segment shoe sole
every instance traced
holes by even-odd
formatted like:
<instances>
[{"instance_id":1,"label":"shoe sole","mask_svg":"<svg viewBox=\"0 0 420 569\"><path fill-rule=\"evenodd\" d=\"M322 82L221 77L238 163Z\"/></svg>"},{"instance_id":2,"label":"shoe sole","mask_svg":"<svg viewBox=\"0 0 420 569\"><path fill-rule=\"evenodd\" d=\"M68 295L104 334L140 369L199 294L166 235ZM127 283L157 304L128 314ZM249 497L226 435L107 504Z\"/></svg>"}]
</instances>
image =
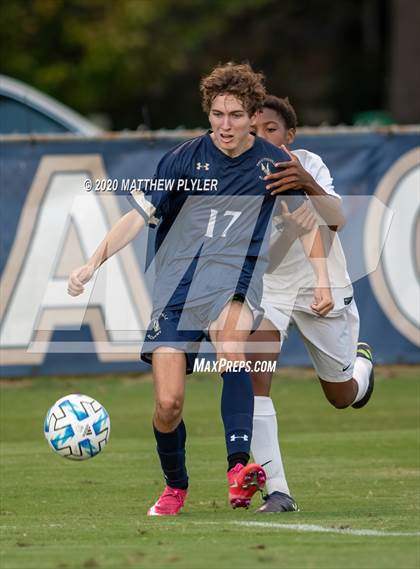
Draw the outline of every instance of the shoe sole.
<instances>
[{"instance_id":1,"label":"shoe sole","mask_svg":"<svg viewBox=\"0 0 420 569\"><path fill-rule=\"evenodd\" d=\"M177 516L181 509L177 512L171 513L160 513L155 510L155 506L152 506L147 512L147 516Z\"/></svg>"},{"instance_id":2,"label":"shoe sole","mask_svg":"<svg viewBox=\"0 0 420 569\"><path fill-rule=\"evenodd\" d=\"M267 508L264 508L265 504L264 504L258 508L255 512L255 513L262 514L269 514L290 513L299 512L300 510L297 504L295 502L295 506L296 507L292 506L290 508L286 509L285 510L283 506L278 507L277 509L274 505L270 507L268 504Z\"/></svg>"},{"instance_id":3,"label":"shoe sole","mask_svg":"<svg viewBox=\"0 0 420 569\"><path fill-rule=\"evenodd\" d=\"M244 508L248 509L250 505L251 499L235 498L234 498L230 500L231 507L234 509L240 508Z\"/></svg>"},{"instance_id":4,"label":"shoe sole","mask_svg":"<svg viewBox=\"0 0 420 569\"><path fill-rule=\"evenodd\" d=\"M174 516L178 515L178 511L177 513L164 513L150 512L150 509L147 513L147 516L158 516L162 517L167 516Z\"/></svg>"}]
</instances>

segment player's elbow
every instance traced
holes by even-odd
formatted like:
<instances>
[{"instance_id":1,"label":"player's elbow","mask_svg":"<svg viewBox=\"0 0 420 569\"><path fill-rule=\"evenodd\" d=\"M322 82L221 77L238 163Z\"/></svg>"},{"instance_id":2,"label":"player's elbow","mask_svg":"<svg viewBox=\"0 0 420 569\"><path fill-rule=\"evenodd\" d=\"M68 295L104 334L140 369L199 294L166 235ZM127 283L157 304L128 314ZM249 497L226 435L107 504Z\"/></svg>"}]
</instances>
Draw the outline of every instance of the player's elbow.
<instances>
[{"instance_id":1,"label":"player's elbow","mask_svg":"<svg viewBox=\"0 0 420 569\"><path fill-rule=\"evenodd\" d=\"M334 231L341 231L344 227L346 223L346 219L345 219L344 215L340 216L339 216L337 220L337 224L333 226L330 226L330 230L331 229Z\"/></svg>"},{"instance_id":2,"label":"player's elbow","mask_svg":"<svg viewBox=\"0 0 420 569\"><path fill-rule=\"evenodd\" d=\"M334 231L339 231L343 229L346 223L346 218L343 211L341 207L339 207L334 211L333 220L332 218L330 225L329 223L329 228Z\"/></svg>"}]
</instances>

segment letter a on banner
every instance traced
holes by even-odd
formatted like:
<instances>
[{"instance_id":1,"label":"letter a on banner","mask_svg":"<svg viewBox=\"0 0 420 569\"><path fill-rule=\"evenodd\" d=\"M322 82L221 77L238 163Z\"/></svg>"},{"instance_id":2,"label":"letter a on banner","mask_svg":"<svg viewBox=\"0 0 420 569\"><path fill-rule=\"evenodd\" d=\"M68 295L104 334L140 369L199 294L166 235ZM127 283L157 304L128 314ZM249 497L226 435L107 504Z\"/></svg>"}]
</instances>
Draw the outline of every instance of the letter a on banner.
<instances>
[{"instance_id":1,"label":"letter a on banner","mask_svg":"<svg viewBox=\"0 0 420 569\"><path fill-rule=\"evenodd\" d=\"M53 331L59 329L80 329L82 324L89 324L94 340L94 344L78 343L72 348L55 346L55 351L96 352L100 361L134 361L138 359L138 345L146 328L151 308L150 299L131 244L97 271L81 296L74 298L67 294L68 274L88 258L121 214L117 196L110 194L87 193L84 189L86 179L105 179L106 173L101 157L97 155L74 155L70 156L46 156L42 158L21 214L15 238L2 279L0 313L2 318L1 333L1 355L3 365L34 365L42 363L46 352L51 348L50 341Z\"/></svg>"}]
</instances>

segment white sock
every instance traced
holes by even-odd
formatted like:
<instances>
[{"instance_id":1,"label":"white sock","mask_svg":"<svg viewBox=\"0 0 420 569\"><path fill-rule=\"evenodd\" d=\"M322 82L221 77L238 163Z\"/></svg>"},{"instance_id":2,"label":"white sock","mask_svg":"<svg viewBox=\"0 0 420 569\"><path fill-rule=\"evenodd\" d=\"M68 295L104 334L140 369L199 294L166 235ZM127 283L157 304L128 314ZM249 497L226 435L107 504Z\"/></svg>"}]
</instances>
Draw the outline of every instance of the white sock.
<instances>
[{"instance_id":1,"label":"white sock","mask_svg":"<svg viewBox=\"0 0 420 569\"><path fill-rule=\"evenodd\" d=\"M276 412L272 401L270 397L260 396L254 396L254 403L253 434L252 436L251 451L257 464L264 465L264 469L267 475L266 487L269 494L275 491L283 492L290 495L290 493L286 479L279 446Z\"/></svg>"},{"instance_id":2,"label":"white sock","mask_svg":"<svg viewBox=\"0 0 420 569\"><path fill-rule=\"evenodd\" d=\"M356 403L362 399L366 393L368 388L369 382L369 378L372 368L372 362L365 358L361 357L357 357L355 361L354 369L353 373L353 377L356 381L358 385L358 392L356 397L353 403Z\"/></svg>"}]
</instances>

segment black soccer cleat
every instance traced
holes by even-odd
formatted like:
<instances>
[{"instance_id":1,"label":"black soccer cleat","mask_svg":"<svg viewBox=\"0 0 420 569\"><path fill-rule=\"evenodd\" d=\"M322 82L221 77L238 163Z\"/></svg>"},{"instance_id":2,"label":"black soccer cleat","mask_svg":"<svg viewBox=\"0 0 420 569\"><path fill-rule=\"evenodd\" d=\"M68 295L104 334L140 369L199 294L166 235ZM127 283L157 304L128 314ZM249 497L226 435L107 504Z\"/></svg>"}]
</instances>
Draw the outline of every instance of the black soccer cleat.
<instances>
[{"instance_id":1,"label":"black soccer cleat","mask_svg":"<svg viewBox=\"0 0 420 569\"><path fill-rule=\"evenodd\" d=\"M256 510L256 513L267 513L290 512L299 511L298 505L292 497L285 493L276 491L264 497L263 498L265 502L261 507Z\"/></svg>"},{"instance_id":2,"label":"black soccer cleat","mask_svg":"<svg viewBox=\"0 0 420 569\"><path fill-rule=\"evenodd\" d=\"M357 349L357 357L361 357L367 359L372 363L372 369L369 378L369 384L366 393L363 398L359 401L353 404L352 407L358 409L363 407L367 404L370 399L373 392L374 386L374 374L373 363L374 365L372 349L369 344L362 342L358 342Z\"/></svg>"}]
</instances>

